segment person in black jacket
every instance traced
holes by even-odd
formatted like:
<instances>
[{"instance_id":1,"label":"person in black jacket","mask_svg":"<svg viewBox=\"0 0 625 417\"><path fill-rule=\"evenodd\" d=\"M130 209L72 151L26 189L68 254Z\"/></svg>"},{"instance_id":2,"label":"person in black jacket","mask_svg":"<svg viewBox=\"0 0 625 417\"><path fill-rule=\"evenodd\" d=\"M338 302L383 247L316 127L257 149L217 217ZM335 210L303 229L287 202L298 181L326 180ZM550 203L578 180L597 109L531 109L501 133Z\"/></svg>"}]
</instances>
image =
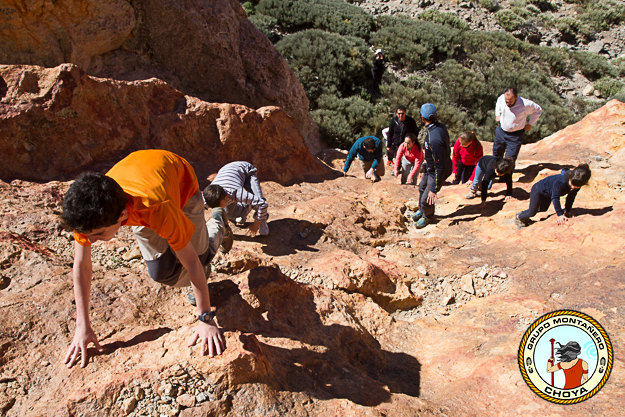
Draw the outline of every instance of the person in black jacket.
<instances>
[{"instance_id":1,"label":"person in black jacket","mask_svg":"<svg viewBox=\"0 0 625 417\"><path fill-rule=\"evenodd\" d=\"M503 158L490 155L481 157L476 167L475 176L469 192L466 198L471 199L477 195L477 187L481 186L481 194L482 206L484 206L487 196L488 191L491 187L493 182L498 178L502 181L506 183L506 196L504 201L509 201L512 197L512 174L515 164L513 158Z\"/></svg>"},{"instance_id":2,"label":"person in black jacket","mask_svg":"<svg viewBox=\"0 0 625 417\"><path fill-rule=\"evenodd\" d=\"M451 152L447 128L437 120L437 115L435 106L430 103L426 103L420 108L420 113L427 130L427 134L424 141L424 148L425 172L419 186L420 197L419 198L419 209L413 217L416 223L416 228L422 228L429 224L432 220L435 212L435 201L444 181L452 174L452 162L450 156Z\"/></svg>"},{"instance_id":3,"label":"person in black jacket","mask_svg":"<svg viewBox=\"0 0 625 417\"><path fill-rule=\"evenodd\" d=\"M375 55L372 62L372 69L371 71L373 79L373 95L380 95L379 86L382 80L383 74L385 70L385 62L386 60L383 54L382 49L378 49L375 51Z\"/></svg>"},{"instance_id":4,"label":"person in black jacket","mask_svg":"<svg viewBox=\"0 0 625 417\"><path fill-rule=\"evenodd\" d=\"M517 213L515 220L517 227L523 227L529 225L529 219L539 212L547 211L552 202L557 215L556 224L560 225L568 221L575 197L582 186L587 184L591 176L591 170L587 164L582 164L570 171L567 169L563 169L560 174L547 177L537 183L532 187L530 195L530 204L527 210ZM560 202L560 197L565 195L567 196L564 211L561 207Z\"/></svg>"},{"instance_id":5,"label":"person in black jacket","mask_svg":"<svg viewBox=\"0 0 625 417\"><path fill-rule=\"evenodd\" d=\"M406 114L406 108L403 106L398 106L395 117L393 117L389 124L388 137L386 145L387 149L387 166L392 163L397 153L398 147L404 142L406 133L414 133L416 136L419 132L419 129L415 120ZM396 163L401 163L401 161L396 161Z\"/></svg>"}]
</instances>

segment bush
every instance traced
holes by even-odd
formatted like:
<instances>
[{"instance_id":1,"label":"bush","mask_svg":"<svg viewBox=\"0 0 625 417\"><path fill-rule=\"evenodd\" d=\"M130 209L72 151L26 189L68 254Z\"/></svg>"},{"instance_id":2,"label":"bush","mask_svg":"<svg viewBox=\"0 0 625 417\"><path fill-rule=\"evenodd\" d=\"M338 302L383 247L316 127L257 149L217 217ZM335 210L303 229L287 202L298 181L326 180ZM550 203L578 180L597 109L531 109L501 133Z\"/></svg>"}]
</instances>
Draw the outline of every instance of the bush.
<instances>
[{"instance_id":1,"label":"bush","mask_svg":"<svg viewBox=\"0 0 625 417\"><path fill-rule=\"evenodd\" d=\"M543 12L552 11L556 11L557 7L552 3L548 0L530 0L530 3L536 7L541 11Z\"/></svg>"},{"instance_id":2,"label":"bush","mask_svg":"<svg viewBox=\"0 0 625 417\"><path fill-rule=\"evenodd\" d=\"M568 17L564 17L557 21L556 26L561 35L561 40L568 43L573 44L577 43L577 37L578 35L586 40L590 39L592 34L590 28L577 20Z\"/></svg>"},{"instance_id":3,"label":"bush","mask_svg":"<svg viewBox=\"0 0 625 417\"><path fill-rule=\"evenodd\" d=\"M243 11L244 10L249 17L255 13L255 7L253 3L249 1L247 1L242 4Z\"/></svg>"},{"instance_id":4,"label":"bush","mask_svg":"<svg viewBox=\"0 0 625 417\"><path fill-rule=\"evenodd\" d=\"M607 77L598 80L594 83L594 87L600 92L603 97L613 97L618 94L625 91L623 91L625 87L625 83L619 80L614 78Z\"/></svg>"},{"instance_id":5,"label":"bush","mask_svg":"<svg viewBox=\"0 0 625 417\"><path fill-rule=\"evenodd\" d=\"M342 97L346 97L352 95L365 86L370 76L370 65L368 61L369 50L364 41L354 37L348 37L315 29L289 34L275 45L278 51L284 56L304 87L311 102L311 107L315 110L317 98L325 94L330 94Z\"/></svg>"},{"instance_id":6,"label":"bush","mask_svg":"<svg viewBox=\"0 0 625 417\"><path fill-rule=\"evenodd\" d=\"M579 19L587 24L596 31L607 30L614 26L619 24L625 20L625 5L621 2L613 0L598 0L600 1L591 2L584 4L584 6L578 8Z\"/></svg>"},{"instance_id":7,"label":"bush","mask_svg":"<svg viewBox=\"0 0 625 417\"><path fill-rule=\"evenodd\" d=\"M343 35L355 36L367 40L373 27L373 18L359 7L348 4L341 0L261 0L256 7L256 11L274 17L283 30L290 33L307 29L319 29Z\"/></svg>"},{"instance_id":8,"label":"bush","mask_svg":"<svg viewBox=\"0 0 625 417\"><path fill-rule=\"evenodd\" d=\"M495 17L499 25L505 30L509 32L512 32L516 30L524 23L524 19L523 19L511 10L502 10L495 13Z\"/></svg>"},{"instance_id":9,"label":"bush","mask_svg":"<svg viewBox=\"0 0 625 417\"><path fill-rule=\"evenodd\" d=\"M418 19L422 20L441 24L449 26L461 30L465 30L469 28L468 24L464 20L460 18L454 13L450 13L440 12L434 9L430 9L418 15Z\"/></svg>"},{"instance_id":10,"label":"bush","mask_svg":"<svg viewBox=\"0 0 625 417\"><path fill-rule=\"evenodd\" d=\"M452 57L456 49L456 44L460 31L451 27L426 21L416 21L411 19L386 16L381 16L375 21L380 28L371 35L371 43L384 49L389 60L404 67L409 71L417 71L437 62L443 61Z\"/></svg>"},{"instance_id":11,"label":"bush","mask_svg":"<svg viewBox=\"0 0 625 417\"><path fill-rule=\"evenodd\" d=\"M257 28L274 44L280 40L280 36L276 30L277 21L275 18L258 13L252 15L248 18L251 23Z\"/></svg>"},{"instance_id":12,"label":"bush","mask_svg":"<svg viewBox=\"0 0 625 417\"><path fill-rule=\"evenodd\" d=\"M575 51L570 54L584 76L591 80L595 80L607 75L612 76L616 76L616 71L608 62L606 58L600 55L583 51Z\"/></svg>"},{"instance_id":13,"label":"bush","mask_svg":"<svg viewBox=\"0 0 625 417\"><path fill-rule=\"evenodd\" d=\"M500 9L500 5L498 1L496 0L479 0L479 6L487 10L492 13L496 12Z\"/></svg>"}]
</instances>

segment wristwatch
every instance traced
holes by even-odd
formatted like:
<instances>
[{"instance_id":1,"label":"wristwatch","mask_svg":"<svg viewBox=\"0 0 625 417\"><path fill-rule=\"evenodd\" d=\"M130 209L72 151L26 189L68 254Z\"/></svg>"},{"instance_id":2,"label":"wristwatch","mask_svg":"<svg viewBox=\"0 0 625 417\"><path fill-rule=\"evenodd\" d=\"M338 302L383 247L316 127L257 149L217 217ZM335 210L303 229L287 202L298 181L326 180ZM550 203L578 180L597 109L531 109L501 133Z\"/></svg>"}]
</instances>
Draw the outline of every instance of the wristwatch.
<instances>
[{"instance_id":1,"label":"wristwatch","mask_svg":"<svg viewBox=\"0 0 625 417\"><path fill-rule=\"evenodd\" d=\"M209 312L205 312L198 316L198 320L200 321L208 324L209 323L214 319L216 315L215 311L207 311Z\"/></svg>"}]
</instances>

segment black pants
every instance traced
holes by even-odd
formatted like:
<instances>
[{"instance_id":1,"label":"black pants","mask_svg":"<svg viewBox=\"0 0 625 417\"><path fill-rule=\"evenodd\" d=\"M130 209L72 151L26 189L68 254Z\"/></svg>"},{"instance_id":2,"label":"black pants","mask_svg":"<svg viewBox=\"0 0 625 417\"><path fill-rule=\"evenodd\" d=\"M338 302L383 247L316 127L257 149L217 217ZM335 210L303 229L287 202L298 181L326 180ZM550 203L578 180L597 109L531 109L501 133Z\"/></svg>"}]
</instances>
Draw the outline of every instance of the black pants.
<instances>
[{"instance_id":1,"label":"black pants","mask_svg":"<svg viewBox=\"0 0 625 417\"><path fill-rule=\"evenodd\" d=\"M468 181L473 173L474 169L475 169L475 165L464 165L461 161L457 161L457 170L455 175L454 184L464 183Z\"/></svg>"},{"instance_id":2,"label":"black pants","mask_svg":"<svg viewBox=\"0 0 625 417\"><path fill-rule=\"evenodd\" d=\"M427 219L431 219L434 215L435 211L435 204L427 204L427 198L430 191L434 191L436 188L436 181L434 172L430 173L426 171L422 178L421 182L419 184L419 190L420 194L419 201L419 207L423 217Z\"/></svg>"},{"instance_id":3,"label":"black pants","mask_svg":"<svg viewBox=\"0 0 625 417\"><path fill-rule=\"evenodd\" d=\"M539 212L546 212L551 204L551 199L543 195L537 191L536 187L537 183L531 188L530 199L530 204L528 209L518 214L518 218L523 221L527 220L535 215Z\"/></svg>"}]
</instances>

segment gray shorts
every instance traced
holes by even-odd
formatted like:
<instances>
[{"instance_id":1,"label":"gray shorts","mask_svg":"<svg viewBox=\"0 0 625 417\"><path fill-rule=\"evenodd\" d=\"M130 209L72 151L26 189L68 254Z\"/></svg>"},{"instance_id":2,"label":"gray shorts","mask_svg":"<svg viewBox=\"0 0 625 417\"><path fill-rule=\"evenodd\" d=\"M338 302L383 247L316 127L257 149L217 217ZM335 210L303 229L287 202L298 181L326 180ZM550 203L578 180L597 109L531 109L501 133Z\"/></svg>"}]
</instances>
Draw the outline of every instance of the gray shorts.
<instances>
[{"instance_id":1,"label":"gray shorts","mask_svg":"<svg viewBox=\"0 0 625 417\"><path fill-rule=\"evenodd\" d=\"M189 275L166 240L157 234L153 230L143 226L133 226L132 229L147 267L148 273L153 280L162 284L177 287L184 287L190 285ZM190 241L203 265L209 265L215 253L210 250L213 245L209 236L209 228L212 229L213 240L217 240L215 234L224 229L215 223L213 218L207 223L204 216L204 203L200 191L190 198L183 208L184 214L191 220L195 227L193 235ZM221 233L216 246L218 248L221 241Z\"/></svg>"}]
</instances>

